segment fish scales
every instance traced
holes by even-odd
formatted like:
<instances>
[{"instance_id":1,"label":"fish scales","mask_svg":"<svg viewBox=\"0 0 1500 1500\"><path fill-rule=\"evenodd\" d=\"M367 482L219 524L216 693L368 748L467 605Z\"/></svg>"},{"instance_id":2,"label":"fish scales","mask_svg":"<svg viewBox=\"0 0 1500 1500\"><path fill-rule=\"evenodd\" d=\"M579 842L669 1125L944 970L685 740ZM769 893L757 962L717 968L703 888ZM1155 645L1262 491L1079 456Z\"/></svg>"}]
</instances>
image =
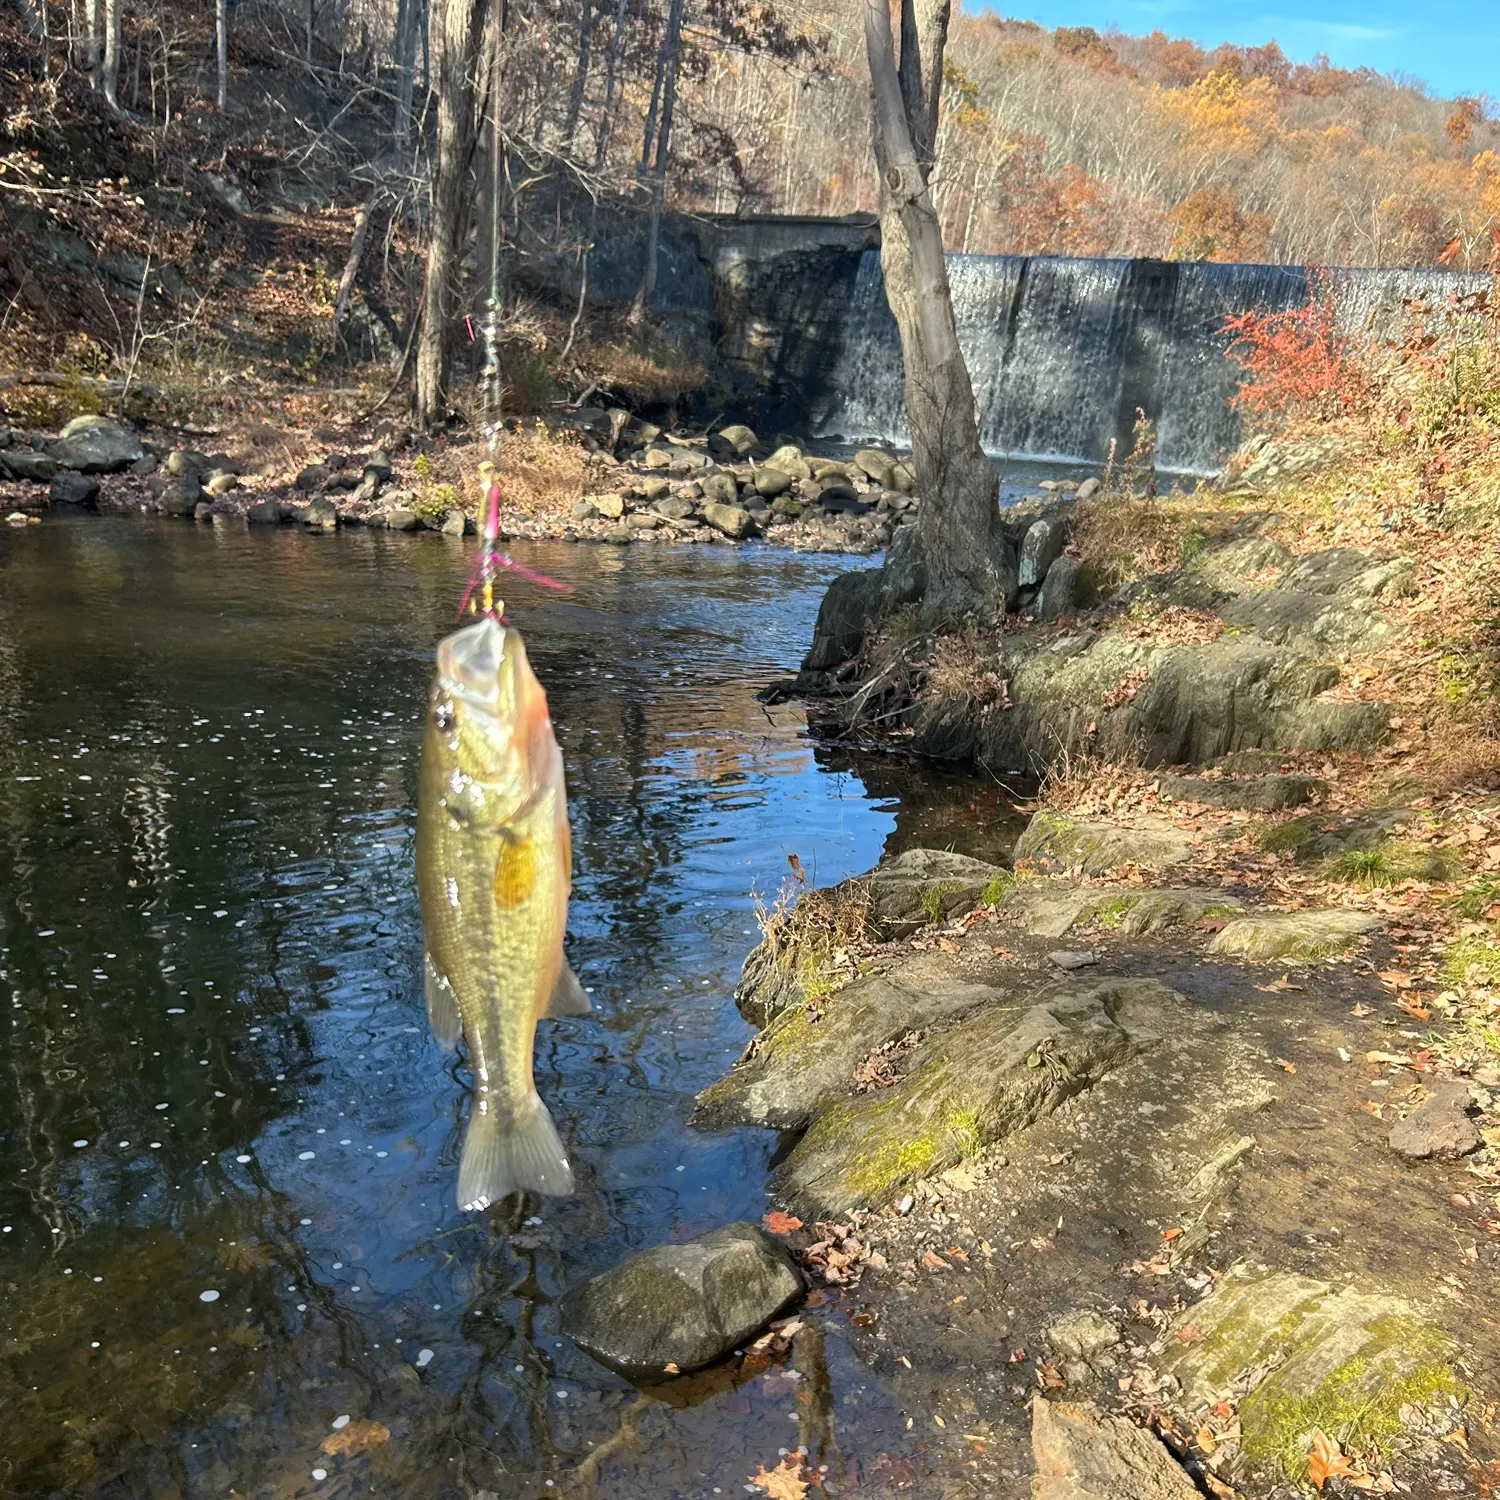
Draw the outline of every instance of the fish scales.
<instances>
[{"instance_id":1,"label":"fish scales","mask_svg":"<svg viewBox=\"0 0 1500 1500\"><path fill-rule=\"evenodd\" d=\"M429 1016L435 1036L447 1046L464 1041L473 1073L474 1094L459 1175L459 1205L478 1209L522 1188L559 1195L572 1190L572 1170L533 1080L534 1032L542 1015L581 1014L589 1005L562 954L570 879L570 843L562 756L552 731L545 694L531 670L522 639L514 629L485 618L440 642L424 737L419 787L416 869L426 948L425 971Z\"/></svg>"}]
</instances>

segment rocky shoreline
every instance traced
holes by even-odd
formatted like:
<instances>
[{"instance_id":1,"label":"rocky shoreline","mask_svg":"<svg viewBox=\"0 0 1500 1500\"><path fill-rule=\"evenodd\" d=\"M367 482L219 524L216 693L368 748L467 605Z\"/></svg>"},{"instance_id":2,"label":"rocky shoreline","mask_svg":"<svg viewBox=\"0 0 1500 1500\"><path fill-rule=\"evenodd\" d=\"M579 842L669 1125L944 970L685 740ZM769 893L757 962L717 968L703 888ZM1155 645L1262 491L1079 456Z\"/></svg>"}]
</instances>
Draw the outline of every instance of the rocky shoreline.
<instances>
[{"instance_id":1,"label":"rocky shoreline","mask_svg":"<svg viewBox=\"0 0 1500 1500\"><path fill-rule=\"evenodd\" d=\"M617 410L584 409L561 429L579 448L585 492L568 506L540 514L507 507L501 517L505 537L628 545L638 543L734 544L764 537L795 550L869 555L886 547L899 527L914 520L920 504L903 454L866 448L845 459L818 455L792 440L764 445L749 428L734 424L699 436L669 433ZM316 533L350 525L460 535L474 534L482 448L471 448L474 472L464 486L429 482L429 449L396 424L381 424L364 451L335 446L336 433L327 433L320 459L291 470L282 457L263 462L144 438L131 427L99 416L71 420L55 437L0 427L0 513L20 525L62 502L113 514L153 514L212 523L242 520L252 525L296 525Z\"/></svg>"}]
</instances>

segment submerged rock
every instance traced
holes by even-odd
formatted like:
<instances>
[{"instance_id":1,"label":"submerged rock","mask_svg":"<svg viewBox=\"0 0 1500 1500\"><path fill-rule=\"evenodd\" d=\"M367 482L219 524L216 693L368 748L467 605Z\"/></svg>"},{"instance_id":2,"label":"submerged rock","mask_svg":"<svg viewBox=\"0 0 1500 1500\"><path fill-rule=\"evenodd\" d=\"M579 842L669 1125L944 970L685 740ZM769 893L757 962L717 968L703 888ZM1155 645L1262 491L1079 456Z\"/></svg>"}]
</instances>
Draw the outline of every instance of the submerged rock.
<instances>
[{"instance_id":1,"label":"submerged rock","mask_svg":"<svg viewBox=\"0 0 1500 1500\"><path fill-rule=\"evenodd\" d=\"M301 512L300 519L303 526L311 530L332 531L336 529L338 524L338 513L332 502L326 498L318 497L309 503Z\"/></svg>"},{"instance_id":2,"label":"submerged rock","mask_svg":"<svg viewBox=\"0 0 1500 1500\"><path fill-rule=\"evenodd\" d=\"M1111 869L1130 863L1154 870L1170 867L1188 858L1193 843L1190 837L1165 821L1126 826L1070 819L1047 810L1035 814L1014 847L1015 861L1028 860L1045 869L1066 869L1079 867L1088 875L1101 875Z\"/></svg>"},{"instance_id":3,"label":"submerged rock","mask_svg":"<svg viewBox=\"0 0 1500 1500\"><path fill-rule=\"evenodd\" d=\"M1467 1085L1457 1081L1446 1081L1434 1085L1427 1099L1393 1126L1388 1136L1390 1147L1401 1154L1416 1159L1455 1160L1478 1148L1482 1142L1478 1128L1468 1114L1470 1100Z\"/></svg>"},{"instance_id":4,"label":"submerged rock","mask_svg":"<svg viewBox=\"0 0 1500 1500\"><path fill-rule=\"evenodd\" d=\"M1349 1286L1335 1290L1329 1283L1286 1272L1258 1272L1236 1267L1203 1300L1183 1312L1165 1340L1164 1368L1181 1382L1189 1410L1210 1404L1227 1388L1251 1386L1237 1401L1244 1455L1253 1462L1279 1461L1289 1479L1302 1479L1308 1435L1314 1427L1338 1436L1346 1449L1383 1448L1402 1430L1408 1410L1463 1394L1452 1364L1458 1352L1452 1341L1406 1300Z\"/></svg>"},{"instance_id":5,"label":"submerged rock","mask_svg":"<svg viewBox=\"0 0 1500 1500\"><path fill-rule=\"evenodd\" d=\"M1049 1402L1037 1395L1032 1402L1032 1449L1035 1468L1031 1500L1201 1500L1200 1492L1158 1439L1124 1418L1103 1415L1091 1405L1065 1402Z\"/></svg>"},{"instance_id":6,"label":"submerged rock","mask_svg":"<svg viewBox=\"0 0 1500 1500\"><path fill-rule=\"evenodd\" d=\"M561 1330L601 1363L630 1376L649 1377L701 1368L735 1349L803 1293L802 1278L786 1249L754 1224L736 1222L681 1244L659 1246L636 1255L570 1291L561 1302Z\"/></svg>"},{"instance_id":7,"label":"submerged rock","mask_svg":"<svg viewBox=\"0 0 1500 1500\"><path fill-rule=\"evenodd\" d=\"M95 476L65 471L54 476L49 490L52 503L68 503L82 505L92 504L97 500L100 490L99 480Z\"/></svg>"},{"instance_id":8,"label":"submerged rock","mask_svg":"<svg viewBox=\"0 0 1500 1500\"><path fill-rule=\"evenodd\" d=\"M1249 915L1229 922L1210 942L1208 951L1219 956L1293 964L1310 963L1345 952L1363 936L1380 927L1379 919L1367 913L1339 908Z\"/></svg>"},{"instance_id":9,"label":"submerged rock","mask_svg":"<svg viewBox=\"0 0 1500 1500\"><path fill-rule=\"evenodd\" d=\"M919 1180L958 1164L990 1143L1027 1126L1140 1051L1158 1043L1180 997L1154 981L1104 977L1090 982L1065 980L1036 991L1024 1005L986 1006L919 1045L904 1075L892 1086L830 1103L822 1108L775 1177L780 1194L822 1216L878 1205Z\"/></svg>"}]
</instances>

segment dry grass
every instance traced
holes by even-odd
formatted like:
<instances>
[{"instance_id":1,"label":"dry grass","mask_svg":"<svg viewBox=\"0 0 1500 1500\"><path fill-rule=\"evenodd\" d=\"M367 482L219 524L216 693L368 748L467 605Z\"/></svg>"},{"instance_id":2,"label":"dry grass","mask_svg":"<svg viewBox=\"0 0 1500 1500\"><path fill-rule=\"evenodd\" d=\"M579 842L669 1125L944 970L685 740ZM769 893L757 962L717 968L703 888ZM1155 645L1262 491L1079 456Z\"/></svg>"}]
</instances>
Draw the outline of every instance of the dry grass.
<instances>
[{"instance_id":1,"label":"dry grass","mask_svg":"<svg viewBox=\"0 0 1500 1500\"><path fill-rule=\"evenodd\" d=\"M752 893L756 918L772 967L799 980L806 996L829 992L853 974L852 955L869 943L870 894L867 880L853 879L831 888L809 887L798 866L794 877L784 881L775 898L768 902L757 893Z\"/></svg>"},{"instance_id":2,"label":"dry grass","mask_svg":"<svg viewBox=\"0 0 1500 1500\"><path fill-rule=\"evenodd\" d=\"M946 715L955 712L972 713L982 720L1012 706L1004 671L1003 638L967 625L963 630L938 637L933 646L932 657L925 674L924 697Z\"/></svg>"},{"instance_id":3,"label":"dry grass","mask_svg":"<svg viewBox=\"0 0 1500 1500\"><path fill-rule=\"evenodd\" d=\"M704 385L708 374L703 352L689 346L651 345L616 341L602 342L582 352L578 366L605 394L632 406L655 406L675 402Z\"/></svg>"},{"instance_id":4,"label":"dry grass","mask_svg":"<svg viewBox=\"0 0 1500 1500\"><path fill-rule=\"evenodd\" d=\"M1133 580L1172 571L1182 565L1190 537L1197 535L1193 522L1198 505L1175 499L1141 497L1123 493L1104 491L1074 508L1069 550L1080 558L1101 588L1111 589Z\"/></svg>"},{"instance_id":5,"label":"dry grass","mask_svg":"<svg viewBox=\"0 0 1500 1500\"><path fill-rule=\"evenodd\" d=\"M581 497L589 475L576 433L554 432L540 421L518 424L503 434L499 442L497 468L503 506L532 516L554 514L566 510Z\"/></svg>"}]
</instances>

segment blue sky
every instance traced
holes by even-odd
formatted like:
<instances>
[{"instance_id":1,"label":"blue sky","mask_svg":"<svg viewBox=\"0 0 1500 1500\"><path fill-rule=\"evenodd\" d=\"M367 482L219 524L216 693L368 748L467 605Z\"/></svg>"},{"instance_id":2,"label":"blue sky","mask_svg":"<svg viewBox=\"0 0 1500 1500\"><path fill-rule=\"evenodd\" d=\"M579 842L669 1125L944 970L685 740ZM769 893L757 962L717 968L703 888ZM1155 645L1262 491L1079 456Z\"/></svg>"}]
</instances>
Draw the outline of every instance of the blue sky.
<instances>
[{"instance_id":1,"label":"blue sky","mask_svg":"<svg viewBox=\"0 0 1500 1500\"><path fill-rule=\"evenodd\" d=\"M1369 66L1381 72L1416 76L1439 96L1486 94L1500 101L1500 4L1487 0L1317 0L1301 4L1262 0L1018 0L994 7L969 0L967 10L994 9L1014 18L1034 20L1046 26L1085 25L1139 35L1157 29L1210 46L1226 41L1239 45L1259 44L1274 38L1293 61L1307 61L1322 51L1339 67Z\"/></svg>"}]
</instances>

